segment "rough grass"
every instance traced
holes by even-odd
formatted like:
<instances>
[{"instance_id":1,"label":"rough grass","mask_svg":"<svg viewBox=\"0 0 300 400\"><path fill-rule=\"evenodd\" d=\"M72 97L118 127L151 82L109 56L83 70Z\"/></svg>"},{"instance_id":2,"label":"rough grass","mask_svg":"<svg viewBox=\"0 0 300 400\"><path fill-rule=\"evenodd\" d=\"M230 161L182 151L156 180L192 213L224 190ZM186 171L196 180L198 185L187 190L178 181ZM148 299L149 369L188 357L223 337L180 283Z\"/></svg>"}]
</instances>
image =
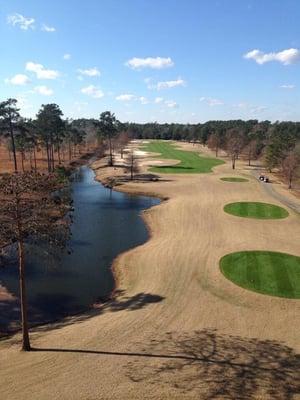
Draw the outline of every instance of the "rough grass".
<instances>
[{"instance_id":1,"label":"rough grass","mask_svg":"<svg viewBox=\"0 0 300 400\"><path fill-rule=\"evenodd\" d=\"M260 293L275 296L294 299L300 299L300 257L295 256L283 253L266 251L245 251L228 254L220 260L220 267L224 276L239 286Z\"/></svg>"},{"instance_id":2,"label":"rough grass","mask_svg":"<svg viewBox=\"0 0 300 400\"><path fill-rule=\"evenodd\" d=\"M285 218L290 214L284 208L274 205L266 203L254 202L237 202L235 203L231 203L224 206L224 211L228 213L236 216L248 218L267 219L280 219Z\"/></svg>"},{"instance_id":3,"label":"rough grass","mask_svg":"<svg viewBox=\"0 0 300 400\"><path fill-rule=\"evenodd\" d=\"M212 168L216 166L224 163L223 161L218 159L200 156L198 152L194 151L184 151L177 148L171 143L160 141L151 141L148 145L143 146L143 150L150 152L160 153L159 159L160 158L172 160L176 160L180 161L178 164L170 166L159 166L151 167L149 171L160 173L205 173L212 172Z\"/></svg>"},{"instance_id":4,"label":"rough grass","mask_svg":"<svg viewBox=\"0 0 300 400\"><path fill-rule=\"evenodd\" d=\"M224 177L219 179L223 180L221 181L232 182L248 182L249 180L244 178L238 177Z\"/></svg>"}]
</instances>

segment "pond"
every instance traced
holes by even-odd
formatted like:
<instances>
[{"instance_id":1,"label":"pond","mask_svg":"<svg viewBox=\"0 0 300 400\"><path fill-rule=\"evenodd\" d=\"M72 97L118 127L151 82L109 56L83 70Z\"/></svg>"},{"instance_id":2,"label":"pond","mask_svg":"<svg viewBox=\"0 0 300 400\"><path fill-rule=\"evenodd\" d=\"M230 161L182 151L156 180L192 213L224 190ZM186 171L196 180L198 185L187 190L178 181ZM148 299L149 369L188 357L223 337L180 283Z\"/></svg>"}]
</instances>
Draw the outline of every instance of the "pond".
<instances>
[{"instance_id":1,"label":"pond","mask_svg":"<svg viewBox=\"0 0 300 400\"><path fill-rule=\"evenodd\" d=\"M73 251L69 254L66 250L62 251L58 249L56 253L45 256L41 250L30 251L26 261L26 275L30 322L41 323L59 319L67 315L71 315L87 309L99 299L107 298L114 288L114 279L111 269L112 261L121 253L145 242L148 238L148 233L144 222L141 217L141 212L154 205L159 204L160 200L151 197L130 195L114 191L105 187L94 179L95 175L90 167L85 166L78 169L71 185L71 193L74 204L73 222L71 226L71 239L68 247ZM18 266L13 264L0 269L0 284L17 297L19 293L18 282ZM17 301L12 310L2 304L0 308L0 331L9 330L10 322L16 322L19 318L19 309Z\"/></svg>"}]
</instances>

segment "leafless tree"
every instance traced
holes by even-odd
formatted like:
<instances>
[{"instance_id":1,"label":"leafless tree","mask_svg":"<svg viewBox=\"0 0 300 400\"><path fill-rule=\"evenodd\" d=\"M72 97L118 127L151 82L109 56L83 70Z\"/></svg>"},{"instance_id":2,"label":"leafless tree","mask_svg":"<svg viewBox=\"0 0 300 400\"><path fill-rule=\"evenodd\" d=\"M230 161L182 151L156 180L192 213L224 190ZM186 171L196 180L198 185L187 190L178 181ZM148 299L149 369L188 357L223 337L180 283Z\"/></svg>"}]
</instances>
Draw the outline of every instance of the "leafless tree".
<instances>
[{"instance_id":1,"label":"leafless tree","mask_svg":"<svg viewBox=\"0 0 300 400\"><path fill-rule=\"evenodd\" d=\"M292 150L294 151L289 152L282 162L282 171L288 182L288 188L291 189L293 180L299 175L300 161L300 153L296 150Z\"/></svg>"},{"instance_id":2,"label":"leafless tree","mask_svg":"<svg viewBox=\"0 0 300 400\"><path fill-rule=\"evenodd\" d=\"M125 148L129 141L129 137L128 132L124 131L123 131L117 136L116 141L116 147L119 149L122 160L123 159L124 151Z\"/></svg>"},{"instance_id":3,"label":"leafless tree","mask_svg":"<svg viewBox=\"0 0 300 400\"><path fill-rule=\"evenodd\" d=\"M138 168L136 156L135 156L133 151L131 151L127 154L126 158L125 163L126 170L130 173L130 178L132 181L134 177L134 173L138 171Z\"/></svg>"},{"instance_id":4,"label":"leafless tree","mask_svg":"<svg viewBox=\"0 0 300 400\"><path fill-rule=\"evenodd\" d=\"M242 132L236 129L232 129L227 132L226 137L226 147L228 155L230 155L232 162L232 169L235 169L235 164L243 148L244 144L244 140Z\"/></svg>"},{"instance_id":5,"label":"leafless tree","mask_svg":"<svg viewBox=\"0 0 300 400\"><path fill-rule=\"evenodd\" d=\"M41 242L45 241L52 245L63 245L68 237L68 225L67 220L63 218L67 211L69 202L66 196L61 196L57 190L61 188L63 184L56 175L46 175L30 172L25 173L5 174L0 177L0 249L17 244L19 265L19 275L20 297L22 328L22 349L28 351L31 349L29 335L25 273L25 249L28 242L33 240Z\"/></svg>"},{"instance_id":6,"label":"leafless tree","mask_svg":"<svg viewBox=\"0 0 300 400\"><path fill-rule=\"evenodd\" d=\"M256 139L252 139L246 146L244 149L247 156L248 161L248 165L251 166L251 160L253 160L257 155L257 141Z\"/></svg>"},{"instance_id":7,"label":"leafless tree","mask_svg":"<svg viewBox=\"0 0 300 400\"><path fill-rule=\"evenodd\" d=\"M218 152L220 147L221 141L220 136L214 133L210 135L208 139L207 144L210 149L215 151L215 154L217 158L218 156Z\"/></svg>"}]
</instances>

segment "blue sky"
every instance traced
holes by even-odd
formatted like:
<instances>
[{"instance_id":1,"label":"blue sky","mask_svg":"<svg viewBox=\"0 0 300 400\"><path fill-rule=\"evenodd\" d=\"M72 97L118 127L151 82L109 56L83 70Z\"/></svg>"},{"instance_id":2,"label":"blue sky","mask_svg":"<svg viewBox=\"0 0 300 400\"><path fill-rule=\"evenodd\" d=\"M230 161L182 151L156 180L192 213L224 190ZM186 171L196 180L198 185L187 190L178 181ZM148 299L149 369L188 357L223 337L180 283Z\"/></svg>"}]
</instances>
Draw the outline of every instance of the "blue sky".
<instances>
[{"instance_id":1,"label":"blue sky","mask_svg":"<svg viewBox=\"0 0 300 400\"><path fill-rule=\"evenodd\" d=\"M102 111L112 110L121 121L146 121L195 123L215 119L242 119L300 120L300 0L88 0L49 1L37 0L0 0L0 100L16 96L24 116L34 116L42 103L54 102L60 105L66 117L98 117Z\"/></svg>"}]
</instances>

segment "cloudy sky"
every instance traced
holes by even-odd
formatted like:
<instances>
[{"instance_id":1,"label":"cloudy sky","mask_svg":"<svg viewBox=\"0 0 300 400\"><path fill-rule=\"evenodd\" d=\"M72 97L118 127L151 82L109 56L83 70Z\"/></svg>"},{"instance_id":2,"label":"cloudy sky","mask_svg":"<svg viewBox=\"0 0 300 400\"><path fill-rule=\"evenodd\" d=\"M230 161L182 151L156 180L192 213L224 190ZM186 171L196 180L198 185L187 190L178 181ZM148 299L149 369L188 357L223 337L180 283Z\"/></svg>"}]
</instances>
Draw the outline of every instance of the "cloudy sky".
<instances>
[{"instance_id":1,"label":"cloudy sky","mask_svg":"<svg viewBox=\"0 0 300 400\"><path fill-rule=\"evenodd\" d=\"M42 103L56 103L60 105L66 117L97 117L102 111L112 110L121 121L198 122L214 119L254 118L276 120L300 120L300 0L91 0L84 2L77 0L60 1L16 0L0 0L0 100L12 97L19 99L19 105L24 116L34 116Z\"/></svg>"}]
</instances>

